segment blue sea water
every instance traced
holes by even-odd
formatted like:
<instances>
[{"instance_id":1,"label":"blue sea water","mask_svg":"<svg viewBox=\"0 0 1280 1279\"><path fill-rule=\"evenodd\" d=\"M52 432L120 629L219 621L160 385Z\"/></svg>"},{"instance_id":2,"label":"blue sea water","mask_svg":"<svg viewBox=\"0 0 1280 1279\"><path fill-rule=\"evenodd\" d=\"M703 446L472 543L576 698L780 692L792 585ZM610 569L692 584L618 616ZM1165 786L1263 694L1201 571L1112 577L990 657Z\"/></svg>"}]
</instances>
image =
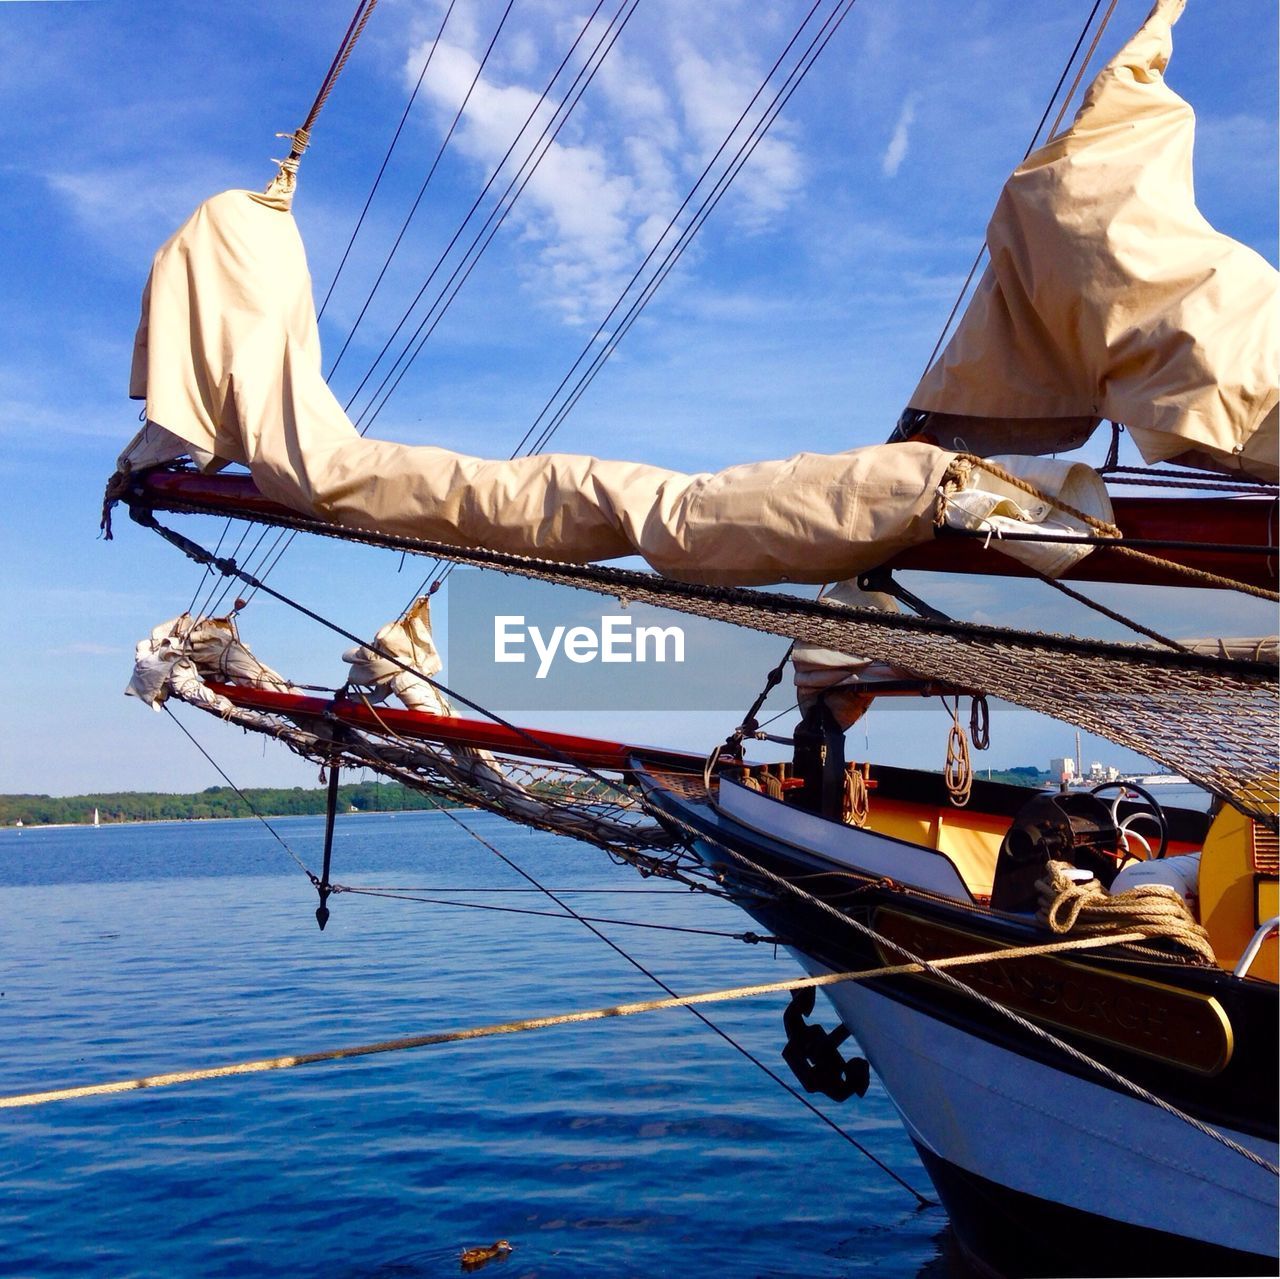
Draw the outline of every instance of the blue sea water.
<instances>
[{"instance_id":1,"label":"blue sea water","mask_svg":"<svg viewBox=\"0 0 1280 1279\"><path fill-rule=\"evenodd\" d=\"M595 1275L948 1276L952 1263L944 1214L915 1200L685 1009L209 1082L0 1111L0 1274L20 1276L425 1276L458 1274L460 1249L509 1238L516 1250L482 1270L494 1279ZM259 822L231 821L0 832L0 1095L347 1045L652 997L662 992L577 922L345 894L334 897L327 931L316 929L314 889ZM441 813L346 816L337 827L333 878L342 883L431 890L527 887L525 882ZM645 879L577 843L515 828L485 814L464 819L544 883L560 889L658 889L647 893L579 892L570 900L585 915L739 932L752 925L730 905ZM681 993L788 977L799 971L784 953L730 939L604 924L601 929ZM874 1081L866 1099L823 1107L883 1161L927 1193L927 1181L885 1095ZM705 1009L735 1039L780 1072L782 995ZM321 821L302 817L272 823L306 862L319 865ZM470 894L461 899L529 909L556 909L537 893Z\"/></svg>"}]
</instances>

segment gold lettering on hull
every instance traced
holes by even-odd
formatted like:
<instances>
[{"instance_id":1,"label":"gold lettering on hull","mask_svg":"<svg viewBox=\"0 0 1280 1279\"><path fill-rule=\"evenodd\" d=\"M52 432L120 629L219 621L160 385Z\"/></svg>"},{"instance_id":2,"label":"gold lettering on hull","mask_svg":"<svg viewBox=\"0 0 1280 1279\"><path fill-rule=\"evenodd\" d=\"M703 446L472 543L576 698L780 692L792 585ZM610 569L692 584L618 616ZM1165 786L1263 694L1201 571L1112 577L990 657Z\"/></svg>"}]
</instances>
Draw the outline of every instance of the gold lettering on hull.
<instances>
[{"instance_id":1,"label":"gold lettering on hull","mask_svg":"<svg viewBox=\"0 0 1280 1279\"><path fill-rule=\"evenodd\" d=\"M994 959L952 970L952 975L1005 1006L1038 1022L1203 1075L1216 1075L1228 1064L1234 1048L1232 1029L1224 1010L1213 996L1185 990L1142 977L1107 971L1049 955L1007 960ZM1008 947L980 934L884 908L876 911L875 929L920 958L931 960ZM901 955L878 942L877 949L886 965L901 962ZM903 980L938 982L927 974Z\"/></svg>"}]
</instances>

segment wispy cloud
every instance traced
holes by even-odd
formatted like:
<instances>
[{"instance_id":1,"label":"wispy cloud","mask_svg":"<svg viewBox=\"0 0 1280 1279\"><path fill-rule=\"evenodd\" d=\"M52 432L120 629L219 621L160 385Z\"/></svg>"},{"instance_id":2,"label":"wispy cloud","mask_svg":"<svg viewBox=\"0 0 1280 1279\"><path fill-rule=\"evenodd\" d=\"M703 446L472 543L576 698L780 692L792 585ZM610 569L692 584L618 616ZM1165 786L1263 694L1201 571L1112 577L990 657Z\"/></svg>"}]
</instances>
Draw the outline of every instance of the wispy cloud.
<instances>
[{"instance_id":1,"label":"wispy cloud","mask_svg":"<svg viewBox=\"0 0 1280 1279\"><path fill-rule=\"evenodd\" d=\"M764 73L751 58L717 54L713 61L677 39L613 50L579 115L590 115L590 131L575 118L549 147L511 217L532 257L525 276L573 323L596 319L657 240L690 184L734 122ZM541 37L541 63L562 50L548 46L545 35L519 31L475 85L456 135L459 151L485 168L494 166L537 103L545 70L536 70L532 44ZM788 204L802 183L803 166L796 141L780 127L756 148L723 212L747 232L767 226ZM463 39L439 44L424 89L440 121L451 119L475 75L478 59ZM414 82L430 45L424 41L411 50L403 71ZM523 156L556 105L546 105L516 154ZM566 47L571 35L562 29L554 35Z\"/></svg>"},{"instance_id":2,"label":"wispy cloud","mask_svg":"<svg viewBox=\"0 0 1280 1279\"><path fill-rule=\"evenodd\" d=\"M83 227L115 257L144 267L151 255L191 213L200 202L221 188L237 185L237 175L227 165L209 157L193 153L185 156L149 157L142 162L49 169L42 176L49 189L61 199Z\"/></svg>"},{"instance_id":3,"label":"wispy cloud","mask_svg":"<svg viewBox=\"0 0 1280 1279\"><path fill-rule=\"evenodd\" d=\"M896 176L908 152L911 128L915 118L917 99L917 95L910 93L903 103L889 142L882 159L881 168L884 176L891 178Z\"/></svg>"}]
</instances>

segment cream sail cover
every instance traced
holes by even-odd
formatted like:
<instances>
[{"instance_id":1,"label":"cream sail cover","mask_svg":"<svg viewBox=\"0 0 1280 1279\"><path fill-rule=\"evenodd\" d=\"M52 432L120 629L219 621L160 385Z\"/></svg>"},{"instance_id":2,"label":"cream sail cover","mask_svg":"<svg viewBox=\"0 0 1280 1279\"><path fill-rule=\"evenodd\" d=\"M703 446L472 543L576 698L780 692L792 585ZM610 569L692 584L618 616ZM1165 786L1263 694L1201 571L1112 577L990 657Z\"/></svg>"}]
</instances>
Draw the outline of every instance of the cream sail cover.
<instances>
[{"instance_id":1,"label":"cream sail cover","mask_svg":"<svg viewBox=\"0 0 1280 1279\"><path fill-rule=\"evenodd\" d=\"M1149 463L1172 458L1277 478L1277 385L1280 338L1277 322L1277 272L1255 252L1215 230L1196 209L1192 173L1194 111L1163 80L1172 47L1171 29L1186 0L1160 0L1135 36L1097 77L1070 129L1031 155L1007 182L987 230L990 264L957 331L909 400L912 408L938 415L926 429L930 439L979 452L1050 452L1079 444L1101 417L1124 422Z\"/></svg>"},{"instance_id":2,"label":"cream sail cover","mask_svg":"<svg viewBox=\"0 0 1280 1279\"><path fill-rule=\"evenodd\" d=\"M781 580L820 582L848 577L930 537L935 494L952 454L926 444L876 446L834 455L800 454L786 460L742 465L714 474L686 475L651 466L558 453L492 462L428 447L360 438L323 379L311 284L301 239L286 198L230 190L205 202L155 257L134 352L131 395L147 400L147 418L175 439L148 430L135 441L140 465L187 451L208 466L244 462L267 497L338 524L579 562L640 554L657 570L676 579L754 585Z\"/></svg>"}]
</instances>

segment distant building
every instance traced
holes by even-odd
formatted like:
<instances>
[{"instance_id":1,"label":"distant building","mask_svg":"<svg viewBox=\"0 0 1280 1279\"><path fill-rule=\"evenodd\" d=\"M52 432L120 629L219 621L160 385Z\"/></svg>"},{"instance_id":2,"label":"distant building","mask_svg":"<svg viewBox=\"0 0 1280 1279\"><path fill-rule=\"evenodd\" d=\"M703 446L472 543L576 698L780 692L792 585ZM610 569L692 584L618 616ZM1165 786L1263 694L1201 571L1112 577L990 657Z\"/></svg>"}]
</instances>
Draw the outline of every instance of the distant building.
<instances>
[{"instance_id":1,"label":"distant building","mask_svg":"<svg viewBox=\"0 0 1280 1279\"><path fill-rule=\"evenodd\" d=\"M1054 757L1049 760L1049 770L1051 777L1058 780L1071 782L1075 776L1075 761L1073 757Z\"/></svg>"}]
</instances>

